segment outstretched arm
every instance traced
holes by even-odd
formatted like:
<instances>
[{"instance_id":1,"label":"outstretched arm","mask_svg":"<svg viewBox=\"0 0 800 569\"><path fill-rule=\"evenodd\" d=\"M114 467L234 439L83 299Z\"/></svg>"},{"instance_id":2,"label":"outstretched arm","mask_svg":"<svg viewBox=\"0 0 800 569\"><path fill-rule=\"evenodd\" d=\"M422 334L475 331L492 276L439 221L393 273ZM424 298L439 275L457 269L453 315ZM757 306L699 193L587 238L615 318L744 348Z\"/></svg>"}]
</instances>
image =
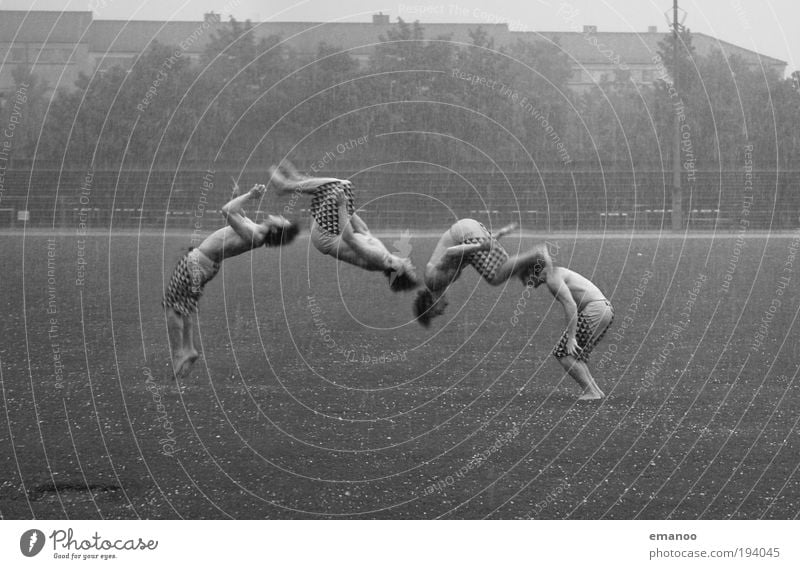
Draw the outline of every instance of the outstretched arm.
<instances>
[{"instance_id":1,"label":"outstretched arm","mask_svg":"<svg viewBox=\"0 0 800 569\"><path fill-rule=\"evenodd\" d=\"M221 213L228 223L241 238L250 243L263 236L263 227L255 223L244 215L243 206L246 201L253 199L259 199L264 193L266 189L264 185L256 184L247 192L232 199L221 208Z\"/></svg>"}]
</instances>

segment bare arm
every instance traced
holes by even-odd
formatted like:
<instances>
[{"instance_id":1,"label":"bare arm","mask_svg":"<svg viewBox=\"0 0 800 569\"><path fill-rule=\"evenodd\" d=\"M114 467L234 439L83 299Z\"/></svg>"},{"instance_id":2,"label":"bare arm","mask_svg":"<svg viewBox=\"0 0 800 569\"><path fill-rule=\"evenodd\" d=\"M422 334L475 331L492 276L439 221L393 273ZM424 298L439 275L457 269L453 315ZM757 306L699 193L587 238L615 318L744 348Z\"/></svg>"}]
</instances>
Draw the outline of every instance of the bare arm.
<instances>
[{"instance_id":1,"label":"bare arm","mask_svg":"<svg viewBox=\"0 0 800 569\"><path fill-rule=\"evenodd\" d=\"M257 241L263 237L264 231L263 227L255 223L244 215L243 204L250 199L258 199L265 193L265 186L257 184L246 193L232 199L221 208L221 213L227 222L242 239L249 243Z\"/></svg>"}]
</instances>

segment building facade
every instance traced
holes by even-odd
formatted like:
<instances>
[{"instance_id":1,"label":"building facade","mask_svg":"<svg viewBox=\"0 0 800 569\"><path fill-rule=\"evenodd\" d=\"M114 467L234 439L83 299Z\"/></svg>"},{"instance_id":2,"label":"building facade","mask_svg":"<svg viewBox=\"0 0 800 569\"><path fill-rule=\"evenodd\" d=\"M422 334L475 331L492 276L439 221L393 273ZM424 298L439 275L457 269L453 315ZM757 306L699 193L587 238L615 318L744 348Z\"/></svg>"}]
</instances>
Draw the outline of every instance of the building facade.
<instances>
[{"instance_id":1,"label":"building facade","mask_svg":"<svg viewBox=\"0 0 800 569\"><path fill-rule=\"evenodd\" d=\"M155 42L182 46L183 55L194 60L199 59L217 29L229 25L216 14L206 14L202 21L150 21L94 20L92 12L20 11L0 11L0 105L15 89L14 70L18 68L29 70L46 83L49 90L74 88L79 73L101 72L113 66L130 67L135 58ZM566 54L573 69L569 84L575 89L587 88L595 84L614 80L622 71L637 83L647 84L658 78L659 68L656 57L659 43L669 34L652 27L642 32L603 32L592 26L584 26L582 31L531 32L510 30L506 23L479 25L495 41L496 48L507 46L519 39L555 44ZM382 39L394 26L388 15L375 14L371 23L335 22L269 22L253 23L255 37L279 36L286 45L300 55L314 56L320 43L345 49L363 65ZM738 56L749 65L773 70L781 76L785 74L786 62L696 32L692 40L698 54L704 55L716 49L726 57ZM423 23L425 39L446 38L457 44L471 44L470 32L479 26L465 23Z\"/></svg>"}]
</instances>

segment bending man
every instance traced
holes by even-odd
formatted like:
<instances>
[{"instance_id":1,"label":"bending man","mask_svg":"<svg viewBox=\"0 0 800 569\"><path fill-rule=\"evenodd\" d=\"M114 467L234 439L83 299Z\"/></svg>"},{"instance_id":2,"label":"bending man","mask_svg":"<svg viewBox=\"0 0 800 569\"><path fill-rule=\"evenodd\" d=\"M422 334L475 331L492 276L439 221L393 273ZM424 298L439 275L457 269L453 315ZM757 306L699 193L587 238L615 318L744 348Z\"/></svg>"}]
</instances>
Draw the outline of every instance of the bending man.
<instances>
[{"instance_id":1,"label":"bending man","mask_svg":"<svg viewBox=\"0 0 800 569\"><path fill-rule=\"evenodd\" d=\"M595 400L603 398L604 394L592 376L587 365L590 353L603 337L613 321L614 315L613 306L595 284L585 277L567 268L554 265L545 246L539 246L534 250L537 258L527 273L519 275L523 282L531 283L535 287L546 284L550 292L563 307L566 321L566 328L553 352L554 356L571 377L582 387L583 393L579 399L584 400Z\"/></svg>"}]
</instances>

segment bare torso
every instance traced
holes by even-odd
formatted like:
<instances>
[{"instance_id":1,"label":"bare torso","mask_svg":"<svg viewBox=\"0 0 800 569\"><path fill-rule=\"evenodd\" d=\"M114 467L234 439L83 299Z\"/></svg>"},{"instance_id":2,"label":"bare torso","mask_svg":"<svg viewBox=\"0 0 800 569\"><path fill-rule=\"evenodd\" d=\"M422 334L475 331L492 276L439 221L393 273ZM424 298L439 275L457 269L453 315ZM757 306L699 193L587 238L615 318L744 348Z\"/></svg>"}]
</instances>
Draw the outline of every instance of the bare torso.
<instances>
[{"instance_id":1,"label":"bare torso","mask_svg":"<svg viewBox=\"0 0 800 569\"><path fill-rule=\"evenodd\" d=\"M387 258L391 255L382 242L369 233L354 232L351 237L361 241L361 255L357 252L343 239L342 235L334 235L320 228L316 221L313 221L311 231L312 242L319 251L336 259L359 267L369 271L378 271L385 270L388 265Z\"/></svg>"},{"instance_id":2,"label":"bare torso","mask_svg":"<svg viewBox=\"0 0 800 569\"><path fill-rule=\"evenodd\" d=\"M222 262L226 258L235 256L246 252L263 245L263 239L250 240L246 240L239 235L231 226L226 226L217 230L208 236L197 248L212 261L218 263Z\"/></svg>"},{"instance_id":3,"label":"bare torso","mask_svg":"<svg viewBox=\"0 0 800 569\"><path fill-rule=\"evenodd\" d=\"M591 302L607 300L604 295L597 286L588 279L576 272L563 267L555 267L551 272L552 277L548 278L547 284L551 292L555 295L561 282L565 284L580 312Z\"/></svg>"},{"instance_id":4,"label":"bare torso","mask_svg":"<svg viewBox=\"0 0 800 569\"><path fill-rule=\"evenodd\" d=\"M489 233L482 224L472 219L462 219L453 224L450 229L443 234L426 266L425 275L425 286L430 290L434 291L443 289L459 278L466 261L465 257L449 257L445 255L448 248L463 244L466 239L490 237Z\"/></svg>"}]
</instances>

